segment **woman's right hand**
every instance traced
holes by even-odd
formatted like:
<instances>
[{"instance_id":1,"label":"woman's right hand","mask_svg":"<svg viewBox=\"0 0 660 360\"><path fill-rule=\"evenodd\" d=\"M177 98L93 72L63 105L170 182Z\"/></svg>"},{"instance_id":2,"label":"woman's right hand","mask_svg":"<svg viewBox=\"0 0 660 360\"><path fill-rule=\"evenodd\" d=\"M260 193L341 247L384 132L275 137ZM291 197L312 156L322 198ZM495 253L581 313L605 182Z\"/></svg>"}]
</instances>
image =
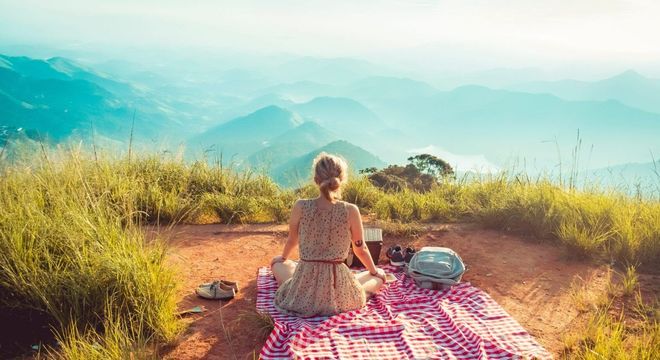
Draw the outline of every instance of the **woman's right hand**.
<instances>
[{"instance_id":1,"label":"woman's right hand","mask_svg":"<svg viewBox=\"0 0 660 360\"><path fill-rule=\"evenodd\" d=\"M371 275L380 279L385 283L387 282L387 278L386 274L384 270L379 268L376 268L376 272L374 273L370 272L370 276Z\"/></svg>"}]
</instances>

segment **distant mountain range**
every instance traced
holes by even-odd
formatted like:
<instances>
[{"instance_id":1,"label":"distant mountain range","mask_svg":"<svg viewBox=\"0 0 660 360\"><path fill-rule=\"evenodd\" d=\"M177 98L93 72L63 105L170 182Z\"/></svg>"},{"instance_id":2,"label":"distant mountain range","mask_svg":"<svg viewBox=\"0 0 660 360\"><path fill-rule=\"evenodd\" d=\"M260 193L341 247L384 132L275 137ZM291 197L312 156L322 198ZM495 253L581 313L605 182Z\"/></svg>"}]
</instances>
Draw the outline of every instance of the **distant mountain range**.
<instances>
[{"instance_id":1,"label":"distant mountain range","mask_svg":"<svg viewBox=\"0 0 660 360\"><path fill-rule=\"evenodd\" d=\"M438 91L431 96L403 99L396 101L381 101L376 108L382 113L388 114L388 122L405 129L403 124L407 122L418 143L443 146L458 154L487 154L490 160L502 165L511 155L521 155L530 161L535 159L546 164L558 161L556 149L558 145L566 155L577 142L576 138L578 130L586 148L594 144L595 150L592 155L592 164L621 163L636 159L647 159L649 152L660 153L660 143L655 140L660 132L660 115L628 106L616 101L570 101L548 94L534 94L515 91L489 89L481 86L464 86L450 91ZM614 144L619 144L616 151L609 151Z\"/></svg>"},{"instance_id":2,"label":"distant mountain range","mask_svg":"<svg viewBox=\"0 0 660 360\"><path fill-rule=\"evenodd\" d=\"M630 70L613 77L598 81L591 82L572 80L565 80L549 82L530 82L508 87L513 90L536 93L549 93L568 100L617 100L629 106L656 113L660 113L660 80L648 78L632 70Z\"/></svg>"},{"instance_id":3,"label":"distant mountain range","mask_svg":"<svg viewBox=\"0 0 660 360\"><path fill-rule=\"evenodd\" d=\"M134 140L150 150L170 149L185 142L188 157L220 157L239 166L261 169L273 175L280 183L289 185L308 178L312 157L323 149L340 152L358 168L405 162L413 149L442 149L456 159L478 159L494 168L505 168L512 158L524 159L539 168L553 166L560 160L567 161L579 140L583 158L589 157L589 166L599 168L607 165L649 161L649 153L660 154L660 81L629 71L601 81L527 81L544 78L534 69L495 70L478 75L468 82L492 84L500 89L465 84L467 77L455 88L441 90L427 82L405 77L370 62L346 58L324 59L309 57L283 56L284 60L257 66L228 66L220 62L208 68L200 66L206 59L155 59L153 64L137 66L121 61L108 61L95 66L60 57L36 59L0 55L0 127L3 141L15 137L48 138L52 144L76 139L106 139L113 143L127 142L133 129ZM521 80L515 85L510 80L516 76Z\"/></svg>"},{"instance_id":4,"label":"distant mountain range","mask_svg":"<svg viewBox=\"0 0 660 360\"><path fill-rule=\"evenodd\" d=\"M188 140L189 148L197 151L212 152L218 157L220 152L224 160L239 166L247 166L269 172L279 184L290 186L309 180L311 162L316 155L322 151L340 154L350 161L355 171L372 166L382 167L385 163L376 156L357 146L341 139L341 135L325 128L312 120L306 119L297 113L275 106L268 106L245 116L240 117L212 128Z\"/></svg>"}]
</instances>

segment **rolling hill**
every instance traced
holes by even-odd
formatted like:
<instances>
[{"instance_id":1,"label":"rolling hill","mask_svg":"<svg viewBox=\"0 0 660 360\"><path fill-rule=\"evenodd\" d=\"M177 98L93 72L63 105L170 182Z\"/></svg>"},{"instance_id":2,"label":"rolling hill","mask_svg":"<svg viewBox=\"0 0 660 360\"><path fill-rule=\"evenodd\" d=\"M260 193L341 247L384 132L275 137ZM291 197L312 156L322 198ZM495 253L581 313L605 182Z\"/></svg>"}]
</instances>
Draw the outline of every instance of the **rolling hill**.
<instances>
[{"instance_id":1,"label":"rolling hill","mask_svg":"<svg viewBox=\"0 0 660 360\"><path fill-rule=\"evenodd\" d=\"M270 140L291 130L303 123L302 117L288 110L272 105L260 109L245 116L239 117L211 128L188 140L189 149L196 151L213 149L217 152L222 152L224 158L237 156L243 158L254 152L264 148L270 145Z\"/></svg>"},{"instance_id":2,"label":"rolling hill","mask_svg":"<svg viewBox=\"0 0 660 360\"><path fill-rule=\"evenodd\" d=\"M272 176L279 184L286 186L296 186L308 182L311 177L311 166L314 158L321 152L326 152L341 155L347 160L350 171L356 173L360 170L370 167L382 167L386 164L376 156L367 151L344 140L338 140L289 161L273 169Z\"/></svg>"},{"instance_id":3,"label":"rolling hill","mask_svg":"<svg viewBox=\"0 0 660 360\"><path fill-rule=\"evenodd\" d=\"M271 145L252 154L247 158L247 163L254 167L269 169L273 169L282 164L292 159L303 155L317 148L339 139L337 134L324 128L312 121L308 121L268 141Z\"/></svg>"}]
</instances>

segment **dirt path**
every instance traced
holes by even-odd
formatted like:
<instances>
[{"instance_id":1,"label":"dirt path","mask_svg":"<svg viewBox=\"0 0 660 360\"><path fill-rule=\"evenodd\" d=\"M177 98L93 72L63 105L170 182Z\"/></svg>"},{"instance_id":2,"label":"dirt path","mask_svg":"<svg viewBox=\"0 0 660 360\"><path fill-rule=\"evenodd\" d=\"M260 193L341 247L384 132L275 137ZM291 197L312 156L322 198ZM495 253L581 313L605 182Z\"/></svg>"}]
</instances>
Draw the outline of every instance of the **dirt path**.
<instances>
[{"instance_id":1,"label":"dirt path","mask_svg":"<svg viewBox=\"0 0 660 360\"><path fill-rule=\"evenodd\" d=\"M273 225L226 226L222 225L177 226L169 234L172 247L169 262L178 267L185 287L181 291L181 309L203 304L207 312L189 317L190 325L178 344L167 352L166 359L257 359L264 340L258 337L256 324L238 319L240 311L255 309L257 269L279 253L286 239L286 227ZM591 291L605 291L608 268L583 261L571 261L559 247L491 230L484 230L473 224L451 224L443 226L435 225L434 229L417 238L385 238L385 249L394 243L415 246L446 246L458 251L469 268L463 279L485 290L550 351L556 354L562 349L562 335L572 329L578 314L570 291L574 282L584 280ZM208 301L197 298L193 291L196 285L216 278L224 278L240 281L241 290L236 298L228 302ZM386 263L383 251L380 261Z\"/></svg>"}]
</instances>

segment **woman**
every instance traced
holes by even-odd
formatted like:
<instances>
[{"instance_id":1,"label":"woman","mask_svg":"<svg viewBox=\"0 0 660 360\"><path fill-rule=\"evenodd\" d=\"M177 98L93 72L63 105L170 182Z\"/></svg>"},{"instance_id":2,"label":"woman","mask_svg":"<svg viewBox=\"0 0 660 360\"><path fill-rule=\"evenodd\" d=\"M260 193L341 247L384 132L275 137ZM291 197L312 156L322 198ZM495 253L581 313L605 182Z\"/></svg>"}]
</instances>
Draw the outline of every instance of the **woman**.
<instances>
[{"instance_id":1,"label":"woman","mask_svg":"<svg viewBox=\"0 0 660 360\"><path fill-rule=\"evenodd\" d=\"M297 200L292 210L289 226L289 236L281 255L274 258L271 263L272 271L279 285L274 301L277 309L282 312L298 316L331 315L360 308L365 305L367 294L376 293L386 280L386 273L381 269L377 268L362 238L363 228L359 211L356 205L338 200L342 186L347 180L347 164L342 158L321 152L315 159L313 165L314 181L319 188L320 195L314 199ZM368 270L354 275L343 262L351 245L356 256L364 263ZM296 246L299 246L300 261L296 262L289 259Z\"/></svg>"}]
</instances>

